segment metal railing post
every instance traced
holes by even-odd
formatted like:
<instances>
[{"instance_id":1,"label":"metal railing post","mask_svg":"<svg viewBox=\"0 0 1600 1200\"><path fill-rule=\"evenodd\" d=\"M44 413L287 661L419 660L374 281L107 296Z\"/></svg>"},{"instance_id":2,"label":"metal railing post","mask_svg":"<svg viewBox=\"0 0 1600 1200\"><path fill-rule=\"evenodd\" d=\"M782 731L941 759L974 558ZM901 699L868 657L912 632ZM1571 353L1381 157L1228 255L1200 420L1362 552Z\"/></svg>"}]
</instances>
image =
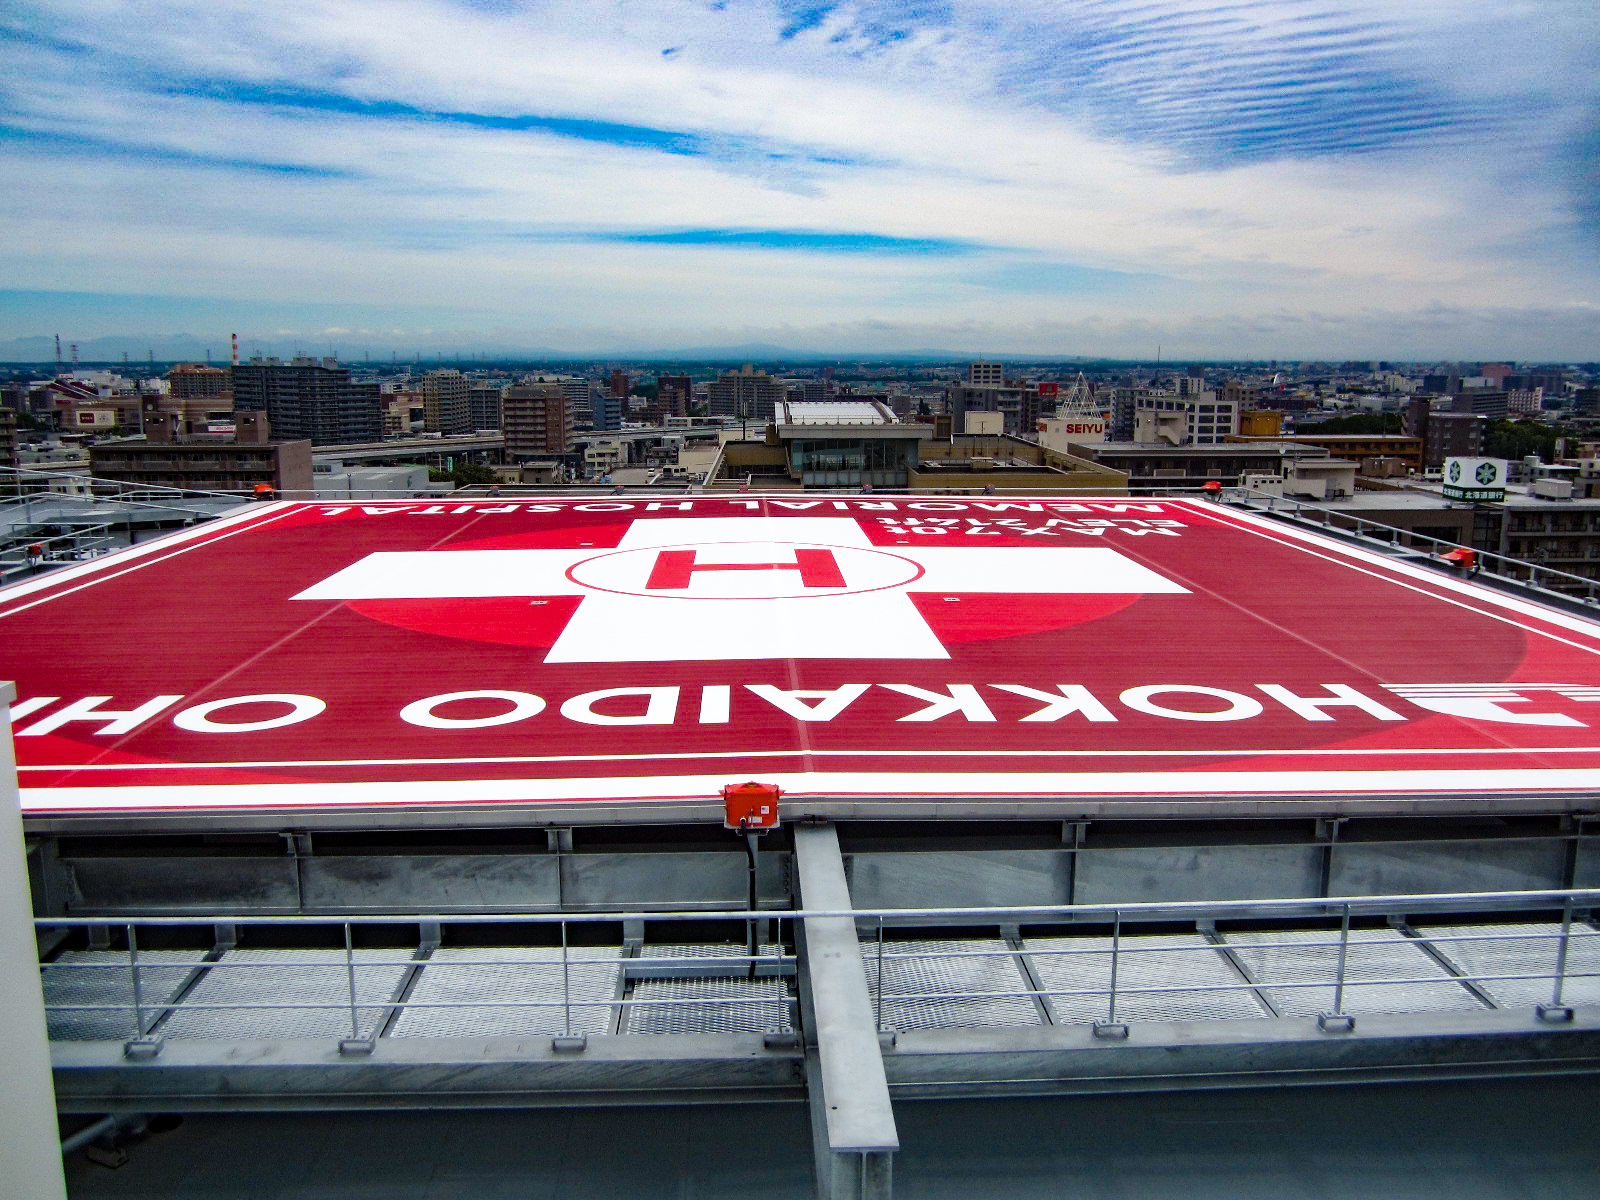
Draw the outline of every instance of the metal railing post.
<instances>
[{"instance_id":1,"label":"metal railing post","mask_svg":"<svg viewBox=\"0 0 1600 1200\"><path fill-rule=\"evenodd\" d=\"M340 1039L339 1050L341 1054L364 1054L374 1052L376 1041L376 1028L372 1036L363 1037L360 1028L357 1004L357 987L353 951L353 938L351 922L345 920L343 924L346 973L351 1030L349 1037Z\"/></svg>"},{"instance_id":2,"label":"metal railing post","mask_svg":"<svg viewBox=\"0 0 1600 1200\"><path fill-rule=\"evenodd\" d=\"M1338 959L1333 1011L1335 1015L1342 1015L1346 971L1347 967L1350 924L1350 906L1345 904L1342 911L1341 934Z\"/></svg>"},{"instance_id":3,"label":"metal railing post","mask_svg":"<svg viewBox=\"0 0 1600 1200\"><path fill-rule=\"evenodd\" d=\"M126 927L128 943L135 1024L133 1034L133 1040L137 1041L143 1038L145 1031L143 1011L142 983L138 952L136 927L130 923Z\"/></svg>"},{"instance_id":4,"label":"metal railing post","mask_svg":"<svg viewBox=\"0 0 1600 1200\"><path fill-rule=\"evenodd\" d=\"M570 976L567 923L563 920L560 925L561 935L564 1035L568 1037L572 1036L571 1021Z\"/></svg>"},{"instance_id":5,"label":"metal railing post","mask_svg":"<svg viewBox=\"0 0 1600 1200\"><path fill-rule=\"evenodd\" d=\"M552 1048L556 1051L583 1051L587 1044L587 1034L573 1034L570 989L570 965L568 923L563 917L559 922L561 943L562 1002L563 1012L563 1034L552 1038Z\"/></svg>"},{"instance_id":6,"label":"metal railing post","mask_svg":"<svg viewBox=\"0 0 1600 1200\"><path fill-rule=\"evenodd\" d=\"M143 984L139 955L136 926L130 922L125 927L128 943L134 1022L133 1037L123 1044L124 1056L131 1059L149 1059L159 1053L160 1037L147 1037L144 1010Z\"/></svg>"},{"instance_id":7,"label":"metal railing post","mask_svg":"<svg viewBox=\"0 0 1600 1200\"><path fill-rule=\"evenodd\" d=\"M1325 1031L1348 1032L1354 1029L1354 1018L1343 1012L1343 1003L1350 931L1350 906L1347 901L1342 907L1341 929L1336 974L1333 1010L1318 1015L1318 1027Z\"/></svg>"},{"instance_id":8,"label":"metal railing post","mask_svg":"<svg viewBox=\"0 0 1600 1200\"><path fill-rule=\"evenodd\" d=\"M1571 930L1573 905L1570 897L1563 906L1562 928L1557 947L1557 960L1551 1002L1547 1005L1538 1005L1536 1011L1541 1020L1553 1022L1570 1022L1573 1018L1573 1009L1563 1003L1564 986Z\"/></svg>"},{"instance_id":9,"label":"metal railing post","mask_svg":"<svg viewBox=\"0 0 1600 1200\"><path fill-rule=\"evenodd\" d=\"M1119 1023L1116 1018L1116 1005L1120 950L1120 935L1121 911L1116 909L1113 913L1113 940L1110 963L1107 1019L1102 1022L1096 1022L1092 1029L1093 1036L1101 1038L1127 1038L1129 1031L1126 1023Z\"/></svg>"},{"instance_id":10,"label":"metal railing post","mask_svg":"<svg viewBox=\"0 0 1600 1200\"><path fill-rule=\"evenodd\" d=\"M875 996L875 1027L877 1031L881 1032L883 1028L882 1016L883 1002L883 968L884 934L883 918L880 914L877 920L876 975L874 992Z\"/></svg>"},{"instance_id":11,"label":"metal railing post","mask_svg":"<svg viewBox=\"0 0 1600 1200\"><path fill-rule=\"evenodd\" d=\"M350 922L345 922L343 926L346 960L349 1008L351 1023L351 1039L360 1039L359 1017L357 1007L356 984L353 956L353 940Z\"/></svg>"}]
</instances>

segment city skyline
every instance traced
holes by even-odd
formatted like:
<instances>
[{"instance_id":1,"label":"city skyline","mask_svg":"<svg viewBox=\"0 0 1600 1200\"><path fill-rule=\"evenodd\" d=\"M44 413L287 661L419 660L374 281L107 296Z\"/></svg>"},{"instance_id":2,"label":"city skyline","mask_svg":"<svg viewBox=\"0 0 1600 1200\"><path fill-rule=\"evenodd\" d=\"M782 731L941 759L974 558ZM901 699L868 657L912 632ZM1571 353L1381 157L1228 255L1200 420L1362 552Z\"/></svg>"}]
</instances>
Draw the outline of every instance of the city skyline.
<instances>
[{"instance_id":1,"label":"city skyline","mask_svg":"<svg viewBox=\"0 0 1600 1200\"><path fill-rule=\"evenodd\" d=\"M545 352L609 358L761 343L801 355L905 352L932 346L967 354L1196 359L1591 360L1600 354L1600 132L1594 123L1600 26L1590 5L1548 0L1507 9L1453 0L1403 15L1374 0L1351 2L971 4L563 4L475 3L101 4L60 0L16 5L0 28L11 70L0 101L6 192L0 360L45 360L38 340L121 341L136 356L189 340L224 359L230 331L244 344L357 357Z\"/></svg>"}]
</instances>

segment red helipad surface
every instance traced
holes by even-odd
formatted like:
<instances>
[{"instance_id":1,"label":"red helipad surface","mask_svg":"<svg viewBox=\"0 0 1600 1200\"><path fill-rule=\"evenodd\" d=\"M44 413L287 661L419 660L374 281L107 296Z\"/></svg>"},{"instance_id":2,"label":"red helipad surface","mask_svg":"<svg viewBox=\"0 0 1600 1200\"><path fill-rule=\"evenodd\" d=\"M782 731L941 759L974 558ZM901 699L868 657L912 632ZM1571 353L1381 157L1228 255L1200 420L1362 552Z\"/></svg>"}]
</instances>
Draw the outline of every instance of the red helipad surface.
<instances>
[{"instance_id":1,"label":"red helipad surface","mask_svg":"<svg viewBox=\"0 0 1600 1200\"><path fill-rule=\"evenodd\" d=\"M265 504L173 537L0 591L0 676L19 682L13 718L26 809L34 815L217 811L429 811L588 805L670 819L745 778L779 783L796 809L1004 814L1273 799L1580 795L1600 786L1600 625L1202 501L784 496Z\"/></svg>"}]
</instances>

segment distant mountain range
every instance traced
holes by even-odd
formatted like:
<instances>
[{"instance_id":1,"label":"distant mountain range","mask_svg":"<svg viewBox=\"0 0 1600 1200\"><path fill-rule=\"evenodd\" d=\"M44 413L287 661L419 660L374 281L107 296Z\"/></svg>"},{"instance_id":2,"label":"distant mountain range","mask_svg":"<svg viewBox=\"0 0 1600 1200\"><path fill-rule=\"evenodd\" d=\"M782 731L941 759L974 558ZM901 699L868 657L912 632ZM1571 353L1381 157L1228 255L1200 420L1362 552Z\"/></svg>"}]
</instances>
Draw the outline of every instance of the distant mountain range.
<instances>
[{"instance_id":1,"label":"distant mountain range","mask_svg":"<svg viewBox=\"0 0 1600 1200\"><path fill-rule=\"evenodd\" d=\"M444 354L443 362L467 361L478 356L495 359L663 361L748 363L842 361L912 362L917 361L963 362L980 357L969 351L934 348L899 350L805 350L760 342L731 345L654 348L615 347L577 350L532 346L467 345L459 355ZM80 340L77 344L78 359L85 363L205 361L225 363L230 357L230 339L224 335L208 338L187 334L153 336L113 336ZM53 336L34 335L0 341L0 362L24 364L52 364L56 356ZM331 350L326 343L279 341L251 337L241 340L241 352L285 356L298 352L320 357ZM400 362L416 361L416 350L387 346L364 347L348 344L331 347L345 362L356 363L368 354L373 362L395 357ZM997 356L1008 362L1100 361L1075 356L1006 354ZM69 343L62 342L63 360L70 360ZM438 361L438 352L423 354L423 361Z\"/></svg>"}]
</instances>

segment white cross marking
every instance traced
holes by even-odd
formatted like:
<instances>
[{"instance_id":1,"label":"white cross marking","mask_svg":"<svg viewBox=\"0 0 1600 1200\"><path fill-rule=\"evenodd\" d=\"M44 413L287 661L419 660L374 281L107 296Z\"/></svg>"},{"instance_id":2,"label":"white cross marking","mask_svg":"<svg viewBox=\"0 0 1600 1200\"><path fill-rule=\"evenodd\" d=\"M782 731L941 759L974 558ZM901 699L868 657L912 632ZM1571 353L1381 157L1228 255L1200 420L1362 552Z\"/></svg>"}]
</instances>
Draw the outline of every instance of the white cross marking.
<instances>
[{"instance_id":1,"label":"white cross marking","mask_svg":"<svg viewBox=\"0 0 1600 1200\"><path fill-rule=\"evenodd\" d=\"M1188 590L1107 547L906 546L874 547L855 518L732 518L635 519L614 551L593 548L375 553L294 596L298 600L552 596L581 595L583 601L546 657L547 662L689 661L785 658L852 659L944 659L950 657L907 593L974 594L1184 593ZM824 550L846 586L808 585L794 554L797 549ZM652 572L663 556L651 550L693 551L671 561L692 566L686 588L650 587Z\"/></svg>"}]
</instances>

